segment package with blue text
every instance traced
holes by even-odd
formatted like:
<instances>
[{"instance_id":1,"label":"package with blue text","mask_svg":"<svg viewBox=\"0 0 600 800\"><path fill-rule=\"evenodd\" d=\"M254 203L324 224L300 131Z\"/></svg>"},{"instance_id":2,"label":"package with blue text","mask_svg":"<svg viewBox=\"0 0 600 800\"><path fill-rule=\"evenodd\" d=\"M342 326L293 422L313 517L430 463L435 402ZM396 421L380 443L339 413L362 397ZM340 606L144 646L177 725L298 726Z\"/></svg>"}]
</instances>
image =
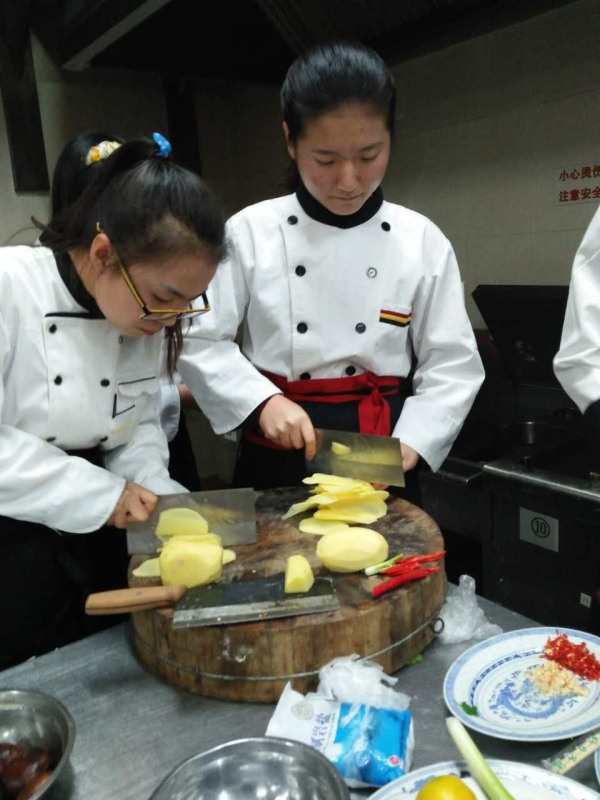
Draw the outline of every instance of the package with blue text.
<instances>
[{"instance_id":1,"label":"package with blue text","mask_svg":"<svg viewBox=\"0 0 600 800\"><path fill-rule=\"evenodd\" d=\"M283 692L266 731L267 735L293 739L313 746L327 757L339 770L349 786L355 788L375 786L382 786L403 775L410 769L414 747L414 736L411 710L402 711L328 699L319 694L309 694L305 696L293 690L289 682Z\"/></svg>"}]
</instances>

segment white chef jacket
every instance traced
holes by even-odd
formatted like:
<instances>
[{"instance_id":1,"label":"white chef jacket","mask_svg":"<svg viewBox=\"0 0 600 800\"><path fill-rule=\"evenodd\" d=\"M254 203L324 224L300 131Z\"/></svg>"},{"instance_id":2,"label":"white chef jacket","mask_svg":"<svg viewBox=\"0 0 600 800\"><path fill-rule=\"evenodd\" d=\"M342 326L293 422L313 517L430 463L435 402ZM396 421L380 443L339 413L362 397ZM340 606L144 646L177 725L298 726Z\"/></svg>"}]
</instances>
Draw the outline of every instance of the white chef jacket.
<instances>
[{"instance_id":1,"label":"white chef jacket","mask_svg":"<svg viewBox=\"0 0 600 800\"><path fill-rule=\"evenodd\" d=\"M585 234L574 259L568 298L559 351L553 361L555 375L567 393L583 413L594 402L600 399L600 207L596 212Z\"/></svg>"},{"instance_id":2,"label":"white chef jacket","mask_svg":"<svg viewBox=\"0 0 600 800\"><path fill-rule=\"evenodd\" d=\"M70 293L60 275L53 253L45 247L1 247L0 253L0 515L41 524L66 532L88 532L102 527L115 508L128 478L160 494L187 490L169 477L167 440L159 424L159 373L162 355L161 337L124 337L108 320L92 318ZM63 451L101 447L106 470Z\"/></svg>"},{"instance_id":3,"label":"white chef jacket","mask_svg":"<svg viewBox=\"0 0 600 800\"><path fill-rule=\"evenodd\" d=\"M335 378L370 371L379 375L405 377L410 373L413 351L419 360L413 381L413 395L407 399L392 434L417 451L436 470L448 453L485 375L464 305L463 289L453 248L437 227L422 215L386 201L369 220L346 230L315 220L304 211L295 194L258 203L239 212L227 222L229 255L219 267L210 288L211 313L194 319L177 368L218 434L238 427L261 402L279 391L258 369L277 374L289 380ZM233 340L243 319L243 344L241 352ZM386 310L396 323L384 321Z\"/></svg>"}]
</instances>

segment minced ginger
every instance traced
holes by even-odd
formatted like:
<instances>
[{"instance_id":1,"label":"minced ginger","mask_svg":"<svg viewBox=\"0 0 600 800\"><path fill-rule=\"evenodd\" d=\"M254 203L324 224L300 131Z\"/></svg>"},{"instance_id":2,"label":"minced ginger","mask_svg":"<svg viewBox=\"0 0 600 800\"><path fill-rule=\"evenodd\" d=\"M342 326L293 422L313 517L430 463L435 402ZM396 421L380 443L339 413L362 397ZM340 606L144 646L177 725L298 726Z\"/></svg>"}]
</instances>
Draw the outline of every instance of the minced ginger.
<instances>
[{"instance_id":1,"label":"minced ginger","mask_svg":"<svg viewBox=\"0 0 600 800\"><path fill-rule=\"evenodd\" d=\"M546 661L546 662L534 667L527 672L527 676L531 680L538 690L547 695L568 696L585 696L590 693L588 687L581 683L579 679L571 672L552 661Z\"/></svg>"}]
</instances>

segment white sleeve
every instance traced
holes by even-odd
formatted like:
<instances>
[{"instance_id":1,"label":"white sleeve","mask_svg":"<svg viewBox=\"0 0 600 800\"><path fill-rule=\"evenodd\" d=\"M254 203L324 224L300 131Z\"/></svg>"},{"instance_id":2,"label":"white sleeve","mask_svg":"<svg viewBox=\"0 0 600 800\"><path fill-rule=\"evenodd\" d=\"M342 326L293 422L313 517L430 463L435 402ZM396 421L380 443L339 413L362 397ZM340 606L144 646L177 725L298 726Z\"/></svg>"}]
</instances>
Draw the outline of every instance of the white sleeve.
<instances>
[{"instance_id":1,"label":"white sleeve","mask_svg":"<svg viewBox=\"0 0 600 800\"><path fill-rule=\"evenodd\" d=\"M235 339L239 327L244 317L249 301L249 291L246 281L243 260L234 237L230 235L228 242L228 258L219 265L215 277L209 287L211 311L194 319L191 328L184 338L183 351L176 367L201 409L206 415L216 433L220 434L238 428L259 404L280 391L260 373L242 353Z\"/></svg>"},{"instance_id":2,"label":"white sleeve","mask_svg":"<svg viewBox=\"0 0 600 800\"><path fill-rule=\"evenodd\" d=\"M600 399L600 207L587 229L574 260L560 347L554 359L554 370L557 378L567 393L583 413L593 403Z\"/></svg>"},{"instance_id":3,"label":"white sleeve","mask_svg":"<svg viewBox=\"0 0 600 800\"><path fill-rule=\"evenodd\" d=\"M434 471L438 469L448 453L465 420L484 378L484 372L472 328L465 309L463 288L455 255L451 245L438 229L433 226L426 231L426 250L434 260L434 268L425 275L415 301L411 334L417 365L413 380L413 395L406 400L393 434L420 454Z\"/></svg>"},{"instance_id":4,"label":"white sleeve","mask_svg":"<svg viewBox=\"0 0 600 800\"><path fill-rule=\"evenodd\" d=\"M135 427L131 439L125 444L105 452L105 466L110 472L141 485L157 494L169 494L187 492L186 488L170 478L168 472L169 452L167 439L160 422L160 405L161 395L159 391L148 400L148 408L144 419Z\"/></svg>"},{"instance_id":5,"label":"white sleeve","mask_svg":"<svg viewBox=\"0 0 600 800\"><path fill-rule=\"evenodd\" d=\"M0 515L15 519L37 523L69 533L84 533L99 529L113 512L125 485L125 480L91 464L79 457L69 455L57 447L15 427L0 423ZM4 374L10 355L9 341L3 322L0 317L0 374ZM4 385L0 379L0 420L4 401Z\"/></svg>"}]
</instances>

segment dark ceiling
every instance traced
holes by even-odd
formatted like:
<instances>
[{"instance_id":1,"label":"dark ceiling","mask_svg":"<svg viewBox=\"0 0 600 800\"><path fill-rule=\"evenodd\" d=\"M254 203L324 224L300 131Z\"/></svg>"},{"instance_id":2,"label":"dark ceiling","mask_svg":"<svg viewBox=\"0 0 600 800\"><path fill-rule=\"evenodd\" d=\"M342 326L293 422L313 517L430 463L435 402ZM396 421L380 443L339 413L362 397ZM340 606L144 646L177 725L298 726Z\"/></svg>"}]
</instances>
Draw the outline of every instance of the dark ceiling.
<instances>
[{"instance_id":1,"label":"dark ceiling","mask_svg":"<svg viewBox=\"0 0 600 800\"><path fill-rule=\"evenodd\" d=\"M62 23L59 46L59 61L68 68L81 69L89 65L126 68L208 79L237 80L280 84L287 68L297 54L313 43L338 38L359 40L377 49L391 66L414 57L499 28L566 4L575 0L56 0L62 3Z\"/></svg>"}]
</instances>

